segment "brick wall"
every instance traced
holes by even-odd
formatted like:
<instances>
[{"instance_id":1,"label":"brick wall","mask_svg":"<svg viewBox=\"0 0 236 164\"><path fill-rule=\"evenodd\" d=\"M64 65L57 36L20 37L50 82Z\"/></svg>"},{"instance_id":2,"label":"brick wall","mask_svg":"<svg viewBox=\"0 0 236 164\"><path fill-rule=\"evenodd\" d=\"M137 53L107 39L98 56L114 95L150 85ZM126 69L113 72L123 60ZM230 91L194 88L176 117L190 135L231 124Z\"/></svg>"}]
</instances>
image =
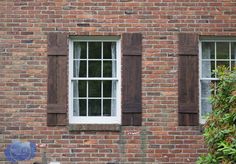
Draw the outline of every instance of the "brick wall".
<instances>
[{"instance_id":1,"label":"brick wall","mask_svg":"<svg viewBox=\"0 0 236 164\"><path fill-rule=\"evenodd\" d=\"M236 14L235 10L236 4L235 0L124 0L0 0L0 108L1 112L0 119L0 163L6 163L3 152L6 146L14 140L27 141L32 141L38 144L46 144L46 148L37 148L36 157L30 163L41 160L41 156L45 150L48 162L55 160L65 164L82 163L158 163L194 163L199 155L205 152L202 135L198 127L179 127L177 123L177 84L177 33L182 32L194 32L201 35L222 36L236 36ZM84 132L80 131L69 132L67 127L46 127L47 78L47 33L57 31L62 31L77 35L120 35L125 32L138 32L143 34L142 81L143 127L121 127L121 132L98 132L94 131ZM26 162L18 162L21 164Z\"/></svg>"}]
</instances>

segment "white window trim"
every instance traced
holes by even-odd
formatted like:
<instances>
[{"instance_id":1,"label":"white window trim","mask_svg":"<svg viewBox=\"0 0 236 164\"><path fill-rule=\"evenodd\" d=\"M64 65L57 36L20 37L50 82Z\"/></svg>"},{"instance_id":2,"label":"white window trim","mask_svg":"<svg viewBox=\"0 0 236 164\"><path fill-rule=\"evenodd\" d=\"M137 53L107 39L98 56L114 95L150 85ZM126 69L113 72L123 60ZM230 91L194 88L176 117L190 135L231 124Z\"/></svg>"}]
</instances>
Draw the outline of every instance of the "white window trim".
<instances>
[{"instance_id":1,"label":"white window trim","mask_svg":"<svg viewBox=\"0 0 236 164\"><path fill-rule=\"evenodd\" d=\"M216 44L218 42L230 42L228 43L236 42L236 38L231 38L231 39L220 37L205 38L203 37L199 42L199 74L199 120L200 124L204 124L206 123L206 119L202 118L202 109L201 96L202 98L201 91L201 81L204 80L214 81L220 80L217 78L204 78L200 77L202 76L202 42L214 42ZM233 60L231 58L231 44L229 44L229 54L230 58L228 60L226 59L216 59L216 54L215 56L215 60L220 61L229 61L230 67L231 69L231 63ZM216 45L215 47L215 54L216 52ZM236 60L235 58L234 61ZM206 58L205 60L207 60Z\"/></svg>"},{"instance_id":2,"label":"white window trim","mask_svg":"<svg viewBox=\"0 0 236 164\"><path fill-rule=\"evenodd\" d=\"M68 110L69 116L69 124L121 124L121 42L119 38L110 36L106 37L101 36L97 37L93 37L89 36L88 37L82 36L84 37L74 37L69 40L69 62L68 85L68 100L69 112ZM105 79L114 80L112 79L117 80L117 84L116 111L116 116L73 116L73 102L72 79L76 79L77 78L73 78L73 48L74 50L73 43L77 41L84 42L94 41L101 42L116 42L116 46L117 62L116 67L117 65L117 78L101 78L98 80L107 80ZM98 78L88 78L92 80L96 80Z\"/></svg>"}]
</instances>

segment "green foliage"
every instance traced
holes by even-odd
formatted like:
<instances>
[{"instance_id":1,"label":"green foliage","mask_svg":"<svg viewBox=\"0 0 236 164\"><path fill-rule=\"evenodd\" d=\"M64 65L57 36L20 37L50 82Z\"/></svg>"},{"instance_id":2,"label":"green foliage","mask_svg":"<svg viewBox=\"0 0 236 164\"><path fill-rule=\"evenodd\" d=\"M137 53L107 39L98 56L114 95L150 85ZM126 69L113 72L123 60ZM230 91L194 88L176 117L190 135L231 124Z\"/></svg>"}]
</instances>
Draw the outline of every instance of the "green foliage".
<instances>
[{"instance_id":1,"label":"green foliage","mask_svg":"<svg viewBox=\"0 0 236 164\"><path fill-rule=\"evenodd\" d=\"M216 88L216 94L211 96L210 100L213 106L213 110L210 114L204 127L204 135L206 144L208 148L208 155L202 156L198 159L197 164L236 164L236 70L230 71L225 67L219 67L217 71L215 71L219 79Z\"/></svg>"}]
</instances>

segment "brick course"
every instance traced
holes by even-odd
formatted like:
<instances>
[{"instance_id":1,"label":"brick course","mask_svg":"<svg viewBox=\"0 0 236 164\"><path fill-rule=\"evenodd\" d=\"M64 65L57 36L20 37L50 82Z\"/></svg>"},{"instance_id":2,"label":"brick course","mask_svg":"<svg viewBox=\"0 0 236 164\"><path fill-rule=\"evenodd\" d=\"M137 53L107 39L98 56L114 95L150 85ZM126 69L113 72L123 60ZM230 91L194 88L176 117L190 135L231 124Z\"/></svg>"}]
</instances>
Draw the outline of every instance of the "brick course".
<instances>
[{"instance_id":1,"label":"brick course","mask_svg":"<svg viewBox=\"0 0 236 164\"><path fill-rule=\"evenodd\" d=\"M143 163L165 164L195 163L198 156L206 151L203 142L203 138L199 127L179 127L177 121L177 108L178 102L177 92L178 88L177 73L178 64L177 57L177 36L178 32L196 33L209 36L236 36L236 2L231 0L141 0L22 0L0 0L0 107L1 111L0 120L0 163L7 164L2 152L11 141L17 139L21 141L32 141L38 144L45 144L46 148L38 148L36 157L32 161L26 162L19 162L20 164L27 163L31 164L36 161L40 162L44 151L49 162L55 160L64 164L89 163L113 164L120 163L134 164ZM56 31L68 32L72 35L120 35L125 32L138 32L143 34L142 79L143 127L121 127L120 132L98 131L80 131L70 132L67 127L46 127L47 78L47 33Z\"/></svg>"}]
</instances>

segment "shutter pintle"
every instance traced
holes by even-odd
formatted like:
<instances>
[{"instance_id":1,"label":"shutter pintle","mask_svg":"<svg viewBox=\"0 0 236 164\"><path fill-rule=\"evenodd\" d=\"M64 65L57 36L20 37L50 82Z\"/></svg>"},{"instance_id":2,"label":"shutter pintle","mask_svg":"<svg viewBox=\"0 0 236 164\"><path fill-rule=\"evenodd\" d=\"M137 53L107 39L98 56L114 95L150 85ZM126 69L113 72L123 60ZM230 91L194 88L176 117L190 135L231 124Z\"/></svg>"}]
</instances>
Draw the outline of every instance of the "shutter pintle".
<instances>
[{"instance_id":1,"label":"shutter pintle","mask_svg":"<svg viewBox=\"0 0 236 164\"><path fill-rule=\"evenodd\" d=\"M141 93L141 65L142 43L142 35L138 33L126 33L122 35L122 55L123 53L122 60L122 125L127 126L140 126L142 123L142 114Z\"/></svg>"},{"instance_id":2,"label":"shutter pintle","mask_svg":"<svg viewBox=\"0 0 236 164\"><path fill-rule=\"evenodd\" d=\"M68 53L67 44L67 36L66 34L57 32L58 33L49 33L48 36L48 85L47 118L47 125L52 126L62 125L66 125L67 121L67 64L68 56L67 58Z\"/></svg>"},{"instance_id":3,"label":"shutter pintle","mask_svg":"<svg viewBox=\"0 0 236 164\"><path fill-rule=\"evenodd\" d=\"M196 34L190 34L182 33L178 35L179 42L178 49L179 59L178 80L178 115L179 125L182 126L197 126L199 121L198 99L198 35Z\"/></svg>"}]
</instances>

